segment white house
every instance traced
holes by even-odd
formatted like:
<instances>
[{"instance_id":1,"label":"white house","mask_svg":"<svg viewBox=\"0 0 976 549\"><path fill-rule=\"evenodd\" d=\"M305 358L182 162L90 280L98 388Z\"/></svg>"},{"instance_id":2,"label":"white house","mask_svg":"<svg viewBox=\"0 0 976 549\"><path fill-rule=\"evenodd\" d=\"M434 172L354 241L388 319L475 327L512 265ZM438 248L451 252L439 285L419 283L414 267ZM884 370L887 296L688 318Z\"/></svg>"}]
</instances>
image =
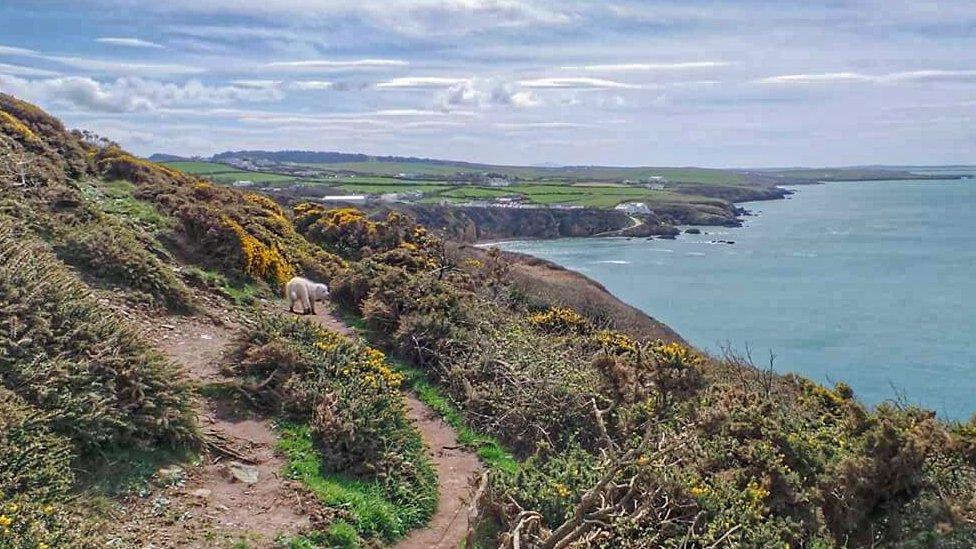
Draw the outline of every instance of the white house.
<instances>
[{"instance_id":1,"label":"white house","mask_svg":"<svg viewBox=\"0 0 976 549\"><path fill-rule=\"evenodd\" d=\"M631 214L648 214L652 212L645 202L626 202L620 204L615 207L616 210Z\"/></svg>"}]
</instances>

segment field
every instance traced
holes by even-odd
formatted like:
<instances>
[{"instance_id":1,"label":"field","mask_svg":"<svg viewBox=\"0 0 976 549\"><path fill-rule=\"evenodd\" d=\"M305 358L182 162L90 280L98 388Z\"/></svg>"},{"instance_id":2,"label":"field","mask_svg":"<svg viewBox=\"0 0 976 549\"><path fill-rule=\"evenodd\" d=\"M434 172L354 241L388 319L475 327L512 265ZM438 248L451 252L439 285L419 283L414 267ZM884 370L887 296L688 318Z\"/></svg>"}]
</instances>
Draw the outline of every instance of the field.
<instances>
[{"instance_id":1,"label":"field","mask_svg":"<svg viewBox=\"0 0 976 549\"><path fill-rule=\"evenodd\" d=\"M249 181L257 183L295 182L295 177L280 174L239 170L225 164L209 162L168 162L163 165L188 173L205 177L219 183L232 183L238 181Z\"/></svg>"},{"instance_id":2,"label":"field","mask_svg":"<svg viewBox=\"0 0 976 549\"><path fill-rule=\"evenodd\" d=\"M588 166L551 168L547 167L517 166L502 166L460 163L401 162L374 161L352 162L308 164L308 166L321 169L390 176L405 173L409 174L444 177L459 174L477 174L489 172L526 180L541 180L579 182L634 180L661 177L672 182L694 182L714 184L737 185L747 183L745 175L729 170L697 168L609 167Z\"/></svg>"},{"instance_id":3,"label":"field","mask_svg":"<svg viewBox=\"0 0 976 549\"><path fill-rule=\"evenodd\" d=\"M732 171L697 168L642 168L574 167L551 168L483 165L459 163L377 161L313 164L306 166L347 174L337 177L321 177L302 178L283 174L240 170L221 163L193 161L189 162L168 162L167 166L223 183L245 180L260 184L279 184L299 183L331 188L337 193L379 195L394 193L417 192L422 195L415 200L424 203L450 203L461 204L474 201L490 201L505 197L520 197L525 204L542 206L559 205L599 208L612 208L621 203L631 201L662 203L690 202L709 203L712 199L668 190L652 189L625 182L629 180L648 180L658 176L670 183L684 183L695 182L701 185L735 187L749 185L746 175ZM461 173L480 175L488 172L503 175L517 180L509 186L500 187L449 179ZM392 175L405 173L427 178L401 179Z\"/></svg>"}]
</instances>

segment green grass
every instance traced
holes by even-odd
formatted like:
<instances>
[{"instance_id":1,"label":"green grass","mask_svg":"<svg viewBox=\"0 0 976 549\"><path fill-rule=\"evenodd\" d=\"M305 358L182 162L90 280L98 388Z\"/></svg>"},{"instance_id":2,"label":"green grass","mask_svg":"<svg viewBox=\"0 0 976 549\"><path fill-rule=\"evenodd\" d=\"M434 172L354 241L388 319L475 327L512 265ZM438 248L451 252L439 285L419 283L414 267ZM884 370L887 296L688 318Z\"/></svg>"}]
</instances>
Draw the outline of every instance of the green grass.
<instances>
[{"instance_id":1,"label":"green grass","mask_svg":"<svg viewBox=\"0 0 976 549\"><path fill-rule=\"evenodd\" d=\"M308 165L322 169L354 172L375 175L395 175L401 173L446 177L461 173L476 173L491 172L526 180L605 181L619 181L627 179L644 179L659 176L673 182L696 182L710 184L741 184L747 180L743 174L730 170L687 167L601 167L597 166L565 167L500 166L496 165L455 163L439 164L424 162L388 162L371 160L373 161L312 164Z\"/></svg>"},{"instance_id":2,"label":"green grass","mask_svg":"<svg viewBox=\"0 0 976 549\"><path fill-rule=\"evenodd\" d=\"M97 202L104 211L109 214L130 219L138 224L151 233L155 234L172 229L176 226L176 220L160 212L152 203L134 198L135 185L127 181L121 180L115 181L100 181L94 186L85 188L84 191L87 196Z\"/></svg>"},{"instance_id":3,"label":"green grass","mask_svg":"<svg viewBox=\"0 0 976 549\"><path fill-rule=\"evenodd\" d=\"M174 162L163 162L162 164L168 167L196 175L202 175L216 173L220 173L237 170L225 164L199 161L176 161Z\"/></svg>"},{"instance_id":4,"label":"green grass","mask_svg":"<svg viewBox=\"0 0 976 549\"><path fill-rule=\"evenodd\" d=\"M189 174L201 176L219 183L232 183L238 181L251 181L255 183L294 182L297 178L287 175L272 173L248 171L240 170L225 164L209 162L182 162L166 162L162 164L168 167L182 171Z\"/></svg>"},{"instance_id":5,"label":"green grass","mask_svg":"<svg viewBox=\"0 0 976 549\"><path fill-rule=\"evenodd\" d=\"M347 511L354 518L349 525L363 538L378 538L391 543L405 534L412 528L420 525L415 522L416 510L397 505L385 498L383 488L379 482L362 480L344 475L325 473L322 455L315 449L308 426L294 423L283 422L278 427L280 438L278 447L287 460L286 473L289 477L300 481L325 505ZM341 531L346 528L340 525L337 531L328 533L348 538L348 532Z\"/></svg>"}]
</instances>

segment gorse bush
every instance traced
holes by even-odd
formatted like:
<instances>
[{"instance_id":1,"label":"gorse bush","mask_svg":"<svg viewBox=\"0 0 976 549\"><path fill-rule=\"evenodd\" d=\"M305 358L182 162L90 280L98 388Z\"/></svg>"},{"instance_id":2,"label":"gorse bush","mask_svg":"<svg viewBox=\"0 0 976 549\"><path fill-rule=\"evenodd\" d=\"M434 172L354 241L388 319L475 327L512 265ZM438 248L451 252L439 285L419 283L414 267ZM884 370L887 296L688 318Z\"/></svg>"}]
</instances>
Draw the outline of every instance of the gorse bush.
<instances>
[{"instance_id":1,"label":"gorse bush","mask_svg":"<svg viewBox=\"0 0 976 549\"><path fill-rule=\"evenodd\" d=\"M99 151L96 157L98 174L105 178L131 181L136 187L134 197L152 203L162 212L176 220L175 233L183 250L204 267L214 267L229 275L281 285L297 272L316 279L329 281L344 264L339 258L312 244L302 237L280 207L268 198L218 186L166 167L136 158L112 146Z\"/></svg>"},{"instance_id":2,"label":"gorse bush","mask_svg":"<svg viewBox=\"0 0 976 549\"><path fill-rule=\"evenodd\" d=\"M322 467L326 472L378 480L389 500L404 510L406 528L422 524L436 508L436 481L419 435L406 416L406 404L400 390L403 377L389 366L382 352L364 346L329 330L301 319L274 317L262 320L257 328L248 335L240 352L237 371L245 380L245 388L266 405L309 424L312 439L322 458Z\"/></svg>"},{"instance_id":3,"label":"gorse bush","mask_svg":"<svg viewBox=\"0 0 976 549\"><path fill-rule=\"evenodd\" d=\"M72 446L68 440L51 432L46 425L48 416L27 405L11 391L0 387L0 547L26 549L64 547L79 547L92 540L93 532L92 524L69 512L68 503L74 479L71 463L73 457Z\"/></svg>"},{"instance_id":4,"label":"gorse bush","mask_svg":"<svg viewBox=\"0 0 976 549\"><path fill-rule=\"evenodd\" d=\"M67 436L83 451L118 444L188 441L193 437L188 392L180 383L174 367L94 299L84 284L66 270L49 251L45 250L7 220L0 220L0 335L0 378L5 386L14 390L33 406L52 414L51 428Z\"/></svg>"},{"instance_id":5,"label":"gorse bush","mask_svg":"<svg viewBox=\"0 0 976 549\"><path fill-rule=\"evenodd\" d=\"M139 291L148 297L149 302L158 301L173 311L188 311L192 307L188 291L172 270L159 259L148 252L145 245L136 238L134 234L125 227L107 220L69 229L56 247L59 257L68 263L83 269L87 276L104 280L127 289Z\"/></svg>"}]
</instances>

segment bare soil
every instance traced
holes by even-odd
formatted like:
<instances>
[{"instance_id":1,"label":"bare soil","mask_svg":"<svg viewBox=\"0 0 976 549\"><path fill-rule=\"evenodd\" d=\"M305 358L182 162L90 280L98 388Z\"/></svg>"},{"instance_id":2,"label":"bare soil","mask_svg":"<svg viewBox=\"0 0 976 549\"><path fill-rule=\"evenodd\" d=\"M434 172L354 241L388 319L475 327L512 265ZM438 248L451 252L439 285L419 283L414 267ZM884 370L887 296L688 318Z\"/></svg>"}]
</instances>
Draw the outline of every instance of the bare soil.
<instances>
[{"instance_id":1,"label":"bare soil","mask_svg":"<svg viewBox=\"0 0 976 549\"><path fill-rule=\"evenodd\" d=\"M124 547L226 547L243 541L250 547L273 547L277 538L296 534L309 528L317 514L317 505L305 495L298 484L283 477L284 460L275 453L276 436L268 419L254 414L233 401L201 398L196 405L201 430L239 458L214 451L205 452L200 464L182 464L161 469L152 479L147 489L137 494L131 494L122 501L121 517L112 535ZM233 329L209 318L193 317L163 317L155 322L143 323L160 350L182 367L188 380L198 383L227 381L221 370L224 354L233 341ZM255 468L258 474L257 483L247 484L234 478L228 467L233 460Z\"/></svg>"}]
</instances>

